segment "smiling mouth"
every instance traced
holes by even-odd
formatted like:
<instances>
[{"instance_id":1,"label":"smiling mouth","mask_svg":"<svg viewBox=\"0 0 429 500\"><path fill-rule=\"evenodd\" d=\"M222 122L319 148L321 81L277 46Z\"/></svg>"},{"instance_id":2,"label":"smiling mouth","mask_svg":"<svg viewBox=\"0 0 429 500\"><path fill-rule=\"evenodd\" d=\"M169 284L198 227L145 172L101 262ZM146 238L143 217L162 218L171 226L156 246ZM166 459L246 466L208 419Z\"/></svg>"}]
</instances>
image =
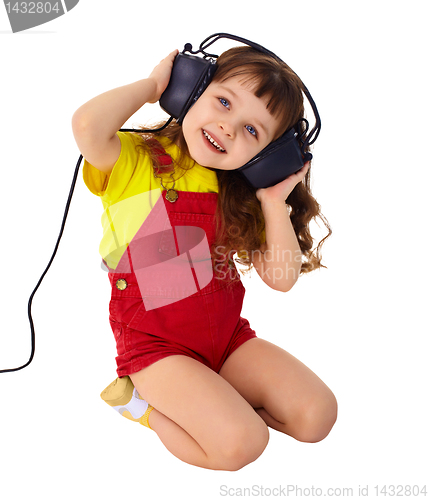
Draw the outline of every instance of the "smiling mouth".
<instances>
[{"instance_id":1,"label":"smiling mouth","mask_svg":"<svg viewBox=\"0 0 429 500\"><path fill-rule=\"evenodd\" d=\"M222 153L226 153L226 150L221 147L211 136L212 135L208 134L204 129L202 131L204 136L214 149Z\"/></svg>"}]
</instances>

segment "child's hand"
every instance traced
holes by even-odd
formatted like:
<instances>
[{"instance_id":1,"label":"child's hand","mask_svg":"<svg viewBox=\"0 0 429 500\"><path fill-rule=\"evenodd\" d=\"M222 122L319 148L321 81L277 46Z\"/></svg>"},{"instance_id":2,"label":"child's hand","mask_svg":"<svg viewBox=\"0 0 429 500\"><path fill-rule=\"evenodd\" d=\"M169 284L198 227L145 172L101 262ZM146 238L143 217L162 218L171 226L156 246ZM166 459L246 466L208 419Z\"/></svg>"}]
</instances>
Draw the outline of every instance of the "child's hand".
<instances>
[{"instance_id":1,"label":"child's hand","mask_svg":"<svg viewBox=\"0 0 429 500\"><path fill-rule=\"evenodd\" d=\"M279 202L284 203L289 195L297 184L303 180L309 168L309 162L307 162L300 170L295 173L290 175L283 181L271 187L259 189L256 191L256 195L261 204L268 203Z\"/></svg>"},{"instance_id":2,"label":"child's hand","mask_svg":"<svg viewBox=\"0 0 429 500\"><path fill-rule=\"evenodd\" d=\"M155 82L156 87L153 98L147 102L154 103L158 101L166 88L169 82L173 65L174 60L179 51L177 49L172 52L157 65L147 79L151 79Z\"/></svg>"}]
</instances>

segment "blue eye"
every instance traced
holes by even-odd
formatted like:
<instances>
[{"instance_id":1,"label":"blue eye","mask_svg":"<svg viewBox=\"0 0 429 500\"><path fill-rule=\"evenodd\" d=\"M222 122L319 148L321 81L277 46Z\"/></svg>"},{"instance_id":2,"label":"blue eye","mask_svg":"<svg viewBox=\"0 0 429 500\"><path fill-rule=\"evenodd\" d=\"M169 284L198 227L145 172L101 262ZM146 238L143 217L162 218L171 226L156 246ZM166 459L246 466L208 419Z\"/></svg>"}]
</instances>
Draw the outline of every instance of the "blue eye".
<instances>
[{"instance_id":1,"label":"blue eye","mask_svg":"<svg viewBox=\"0 0 429 500\"><path fill-rule=\"evenodd\" d=\"M229 108L229 101L227 101L227 100L223 98L219 98L220 103L221 103L224 107Z\"/></svg>"},{"instance_id":2,"label":"blue eye","mask_svg":"<svg viewBox=\"0 0 429 500\"><path fill-rule=\"evenodd\" d=\"M249 133L256 137L257 137L257 133L255 129L253 129L255 128L249 125L247 125L246 128Z\"/></svg>"}]
</instances>

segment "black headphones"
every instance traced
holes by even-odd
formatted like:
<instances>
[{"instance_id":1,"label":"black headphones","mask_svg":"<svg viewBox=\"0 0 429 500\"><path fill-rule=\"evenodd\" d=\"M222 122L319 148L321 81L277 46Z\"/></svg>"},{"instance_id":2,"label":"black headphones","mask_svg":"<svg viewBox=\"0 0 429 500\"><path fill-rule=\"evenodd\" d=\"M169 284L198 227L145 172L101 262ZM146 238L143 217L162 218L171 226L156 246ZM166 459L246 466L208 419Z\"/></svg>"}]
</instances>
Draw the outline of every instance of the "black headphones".
<instances>
[{"instance_id":1,"label":"black headphones","mask_svg":"<svg viewBox=\"0 0 429 500\"><path fill-rule=\"evenodd\" d=\"M159 102L162 108L180 124L189 110L209 85L217 69L216 61L217 55L207 53L206 49L220 38L227 38L240 42L283 62L278 56L260 45L240 37L224 33L217 33L205 39L200 45L199 50L193 51L191 44L187 43L182 52L176 56L168 86L162 95ZM278 183L291 174L297 171L308 161L312 159L312 155L305 150L317 139L321 126L320 118L315 103L305 85L303 91L312 107L316 123L304 141L303 138L310 127L306 119L299 120L305 122L306 130L302 133L298 131L298 122L278 139L274 141L243 166L237 169L255 189L268 187ZM202 53L203 57L194 55Z\"/></svg>"},{"instance_id":2,"label":"black headphones","mask_svg":"<svg viewBox=\"0 0 429 500\"><path fill-rule=\"evenodd\" d=\"M158 132L167 127L175 117L180 124L190 108L201 95L210 83L216 70L216 64L213 58L217 58L217 55L205 53L205 49L220 38L228 38L247 45L267 54L281 61L276 55L263 47L245 39L224 33L218 33L206 38L200 45L199 50L193 52L191 43L186 44L182 53L178 54L175 59L169 84L160 99L160 105L171 117L161 128L154 130L145 130L145 132ZM308 130L308 122L303 120L306 124L306 129L303 134L298 132L298 123L277 140L273 142L247 163L238 169L249 183L256 189L273 185L281 181L291 174L299 170L305 162L311 159L312 155L306 151L307 147L314 143L320 131L321 122L316 106L308 91L304 86L304 92L312 107L316 120L315 126L304 140L302 138ZM31 312L32 300L42 281L53 261L59 246L63 233L80 166L83 156L80 155L75 170L65 209L60 232L53 253L47 266L41 276L28 301L28 315L31 332L31 353L27 362L16 368L0 370L0 373L19 371L29 365L33 359L35 351L35 332ZM138 129L119 129L124 132L143 132ZM203 53L203 57L185 54L193 54Z\"/></svg>"}]
</instances>

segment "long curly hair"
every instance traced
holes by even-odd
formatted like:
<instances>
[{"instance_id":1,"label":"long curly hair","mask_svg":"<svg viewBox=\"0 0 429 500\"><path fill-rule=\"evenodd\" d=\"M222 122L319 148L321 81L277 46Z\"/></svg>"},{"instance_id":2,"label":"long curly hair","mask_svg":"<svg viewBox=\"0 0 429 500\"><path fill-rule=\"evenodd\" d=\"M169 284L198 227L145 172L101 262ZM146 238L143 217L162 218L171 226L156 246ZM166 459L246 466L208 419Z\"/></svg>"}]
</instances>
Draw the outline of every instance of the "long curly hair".
<instances>
[{"instance_id":1,"label":"long curly hair","mask_svg":"<svg viewBox=\"0 0 429 500\"><path fill-rule=\"evenodd\" d=\"M267 100L267 110L280 122L275 138L279 137L287 130L296 125L305 140L304 124L299 120L304 118L303 84L297 75L284 63L250 47L235 47L224 52L217 60L217 69L212 81L222 82L236 76L243 76L243 83L250 83L255 96ZM256 192L238 172L233 170L216 170L219 187L216 218L217 222L217 238L214 246L222 249L222 254L231 256L237 253L237 262L247 267L247 271L251 269L254 252L258 251L263 241L265 226L261 204L256 196ZM332 233L328 222L321 212L320 206L312 194L310 186L311 165L303 181L297 184L285 202L289 207L290 218L299 243L303 258L300 274L307 273L324 266L321 262L321 246ZM154 137L161 136L168 138L179 147L182 155L178 162L189 153L183 134L181 126L174 122L163 130L149 135ZM310 222L318 217L329 233L314 246L314 239L310 232ZM157 154L146 142L143 147L151 156L155 167L163 172L157 160ZM148 134L142 133L143 138L148 138Z\"/></svg>"}]
</instances>

